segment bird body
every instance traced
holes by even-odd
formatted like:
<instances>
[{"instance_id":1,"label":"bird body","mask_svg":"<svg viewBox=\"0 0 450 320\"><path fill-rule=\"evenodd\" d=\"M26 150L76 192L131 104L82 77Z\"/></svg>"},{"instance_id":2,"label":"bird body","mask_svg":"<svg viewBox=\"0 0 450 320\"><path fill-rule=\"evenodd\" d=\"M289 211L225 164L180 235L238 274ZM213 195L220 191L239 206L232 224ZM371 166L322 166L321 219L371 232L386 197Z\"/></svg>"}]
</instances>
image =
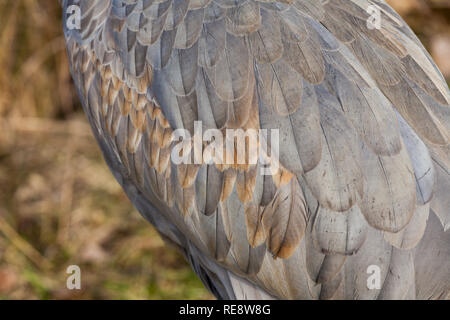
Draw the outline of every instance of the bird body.
<instances>
[{"instance_id":1,"label":"bird body","mask_svg":"<svg viewBox=\"0 0 450 320\"><path fill-rule=\"evenodd\" d=\"M100 0L63 0L65 20L64 29L72 74L87 116L108 165L134 205L158 230L163 239L179 248L207 288L219 299L442 299L450 296L450 124L450 95L448 87L440 72L417 38L398 14L383 1L375 0ZM201 128L223 133L227 130L277 130L279 138L278 153L272 140L266 149L261 138L257 142L261 156L254 162L221 162L216 159L176 163L174 132L182 128L195 137L196 121L201 121ZM278 165L268 174L260 174L266 163ZM380 26L370 25L371 19L379 17ZM201 141L199 146L203 151L210 141ZM73 19L79 18L79 28L73 28Z\"/></svg>"}]
</instances>

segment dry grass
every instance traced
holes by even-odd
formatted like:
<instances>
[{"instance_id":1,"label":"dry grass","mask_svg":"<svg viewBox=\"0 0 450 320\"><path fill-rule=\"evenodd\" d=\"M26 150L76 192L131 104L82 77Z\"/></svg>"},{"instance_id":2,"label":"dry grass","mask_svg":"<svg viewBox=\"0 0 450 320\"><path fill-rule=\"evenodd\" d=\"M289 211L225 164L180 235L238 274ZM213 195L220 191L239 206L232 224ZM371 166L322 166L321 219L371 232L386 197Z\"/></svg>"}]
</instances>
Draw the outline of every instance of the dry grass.
<instances>
[{"instance_id":1,"label":"dry grass","mask_svg":"<svg viewBox=\"0 0 450 320\"><path fill-rule=\"evenodd\" d=\"M62 298L85 299L97 298L104 299L211 298L179 254L164 245L153 228L137 214L109 172L92 137L73 90L68 70L60 24L60 9L57 1L39 0L0 0L0 255L0 298L21 299L58 299ZM433 47L434 36L449 42L449 0L391 0L413 25L427 45ZM82 291L69 291L65 289L66 267L72 264L80 265L82 269Z\"/></svg>"}]
</instances>

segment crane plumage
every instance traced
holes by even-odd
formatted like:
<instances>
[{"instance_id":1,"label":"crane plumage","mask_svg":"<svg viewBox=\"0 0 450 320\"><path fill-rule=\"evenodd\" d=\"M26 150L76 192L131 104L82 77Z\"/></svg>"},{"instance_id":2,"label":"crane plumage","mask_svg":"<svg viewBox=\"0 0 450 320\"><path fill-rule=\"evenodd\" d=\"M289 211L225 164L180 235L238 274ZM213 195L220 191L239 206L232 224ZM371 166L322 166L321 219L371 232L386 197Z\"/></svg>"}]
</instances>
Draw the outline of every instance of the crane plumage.
<instances>
[{"instance_id":1,"label":"crane plumage","mask_svg":"<svg viewBox=\"0 0 450 320\"><path fill-rule=\"evenodd\" d=\"M87 116L109 167L139 212L153 224L165 240L179 248L209 290L218 298L233 299L431 299L448 298L450 291L450 140L450 91L443 77L424 47L400 16L382 0L63 0L64 16L68 18L67 7L79 6L81 28L64 28L72 74ZM205 129L279 129L279 168L270 175L258 174L262 163L233 165L213 163L176 164L172 161L173 131L183 128L194 134L195 121L201 121ZM380 287L368 287L368 271L373 265L379 269ZM371 7L377 9L381 20L380 28L368 28Z\"/></svg>"}]
</instances>

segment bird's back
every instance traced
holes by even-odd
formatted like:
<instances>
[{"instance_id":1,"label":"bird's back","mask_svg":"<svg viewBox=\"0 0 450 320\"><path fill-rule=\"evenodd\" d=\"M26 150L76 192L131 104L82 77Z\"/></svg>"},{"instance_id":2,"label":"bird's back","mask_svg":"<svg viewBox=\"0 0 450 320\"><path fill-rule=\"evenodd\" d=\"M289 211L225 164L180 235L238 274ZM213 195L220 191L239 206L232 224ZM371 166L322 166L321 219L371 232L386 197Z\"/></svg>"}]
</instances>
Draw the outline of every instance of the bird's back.
<instances>
[{"instance_id":1,"label":"bird's back","mask_svg":"<svg viewBox=\"0 0 450 320\"><path fill-rule=\"evenodd\" d=\"M87 115L108 164L135 206L159 231L165 240L177 246L184 254L207 287L219 298L374 299L446 298L450 290L450 231L445 231L450 225L450 96L448 86L429 55L406 24L384 1L368 0L317 1L313 0L163 0L159 1L133 0L64 1L65 33L73 77ZM192 136L200 132L221 133L226 142L229 133L276 132L271 138L257 140L258 158L238 163L233 155L225 165L217 155L208 162L204 156L179 165L179 143L172 138L180 129ZM211 139L204 139L190 150L206 150L213 144ZM250 136L242 149L252 149ZM239 152L239 144L233 141L231 151Z\"/></svg>"}]
</instances>

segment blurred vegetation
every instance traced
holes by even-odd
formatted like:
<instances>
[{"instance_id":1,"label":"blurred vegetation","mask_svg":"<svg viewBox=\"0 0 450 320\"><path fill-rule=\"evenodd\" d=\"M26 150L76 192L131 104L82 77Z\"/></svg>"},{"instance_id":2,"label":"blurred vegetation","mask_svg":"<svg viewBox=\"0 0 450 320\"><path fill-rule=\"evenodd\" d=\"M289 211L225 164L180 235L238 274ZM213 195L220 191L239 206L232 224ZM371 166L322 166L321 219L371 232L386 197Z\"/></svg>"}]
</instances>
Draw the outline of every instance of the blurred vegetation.
<instances>
[{"instance_id":1,"label":"blurred vegetation","mask_svg":"<svg viewBox=\"0 0 450 320\"><path fill-rule=\"evenodd\" d=\"M60 20L61 10L57 1L41 0L0 0L0 221L0 298L19 299L198 299L212 298L184 260L174 249L166 246L151 225L136 212L105 165L80 106L70 79ZM82 291L70 291L66 289L66 268L73 264L80 265L82 272Z\"/></svg>"},{"instance_id":2,"label":"blurred vegetation","mask_svg":"<svg viewBox=\"0 0 450 320\"><path fill-rule=\"evenodd\" d=\"M0 0L0 298L17 299L199 299L211 298L185 261L175 250L165 245L154 229L139 216L107 169L80 107L70 78L61 30L60 9L58 1L40 0ZM450 77L450 0L389 0L409 22L433 54L445 75ZM82 268L82 291L70 291L66 289L66 268L74 263Z\"/></svg>"}]
</instances>

